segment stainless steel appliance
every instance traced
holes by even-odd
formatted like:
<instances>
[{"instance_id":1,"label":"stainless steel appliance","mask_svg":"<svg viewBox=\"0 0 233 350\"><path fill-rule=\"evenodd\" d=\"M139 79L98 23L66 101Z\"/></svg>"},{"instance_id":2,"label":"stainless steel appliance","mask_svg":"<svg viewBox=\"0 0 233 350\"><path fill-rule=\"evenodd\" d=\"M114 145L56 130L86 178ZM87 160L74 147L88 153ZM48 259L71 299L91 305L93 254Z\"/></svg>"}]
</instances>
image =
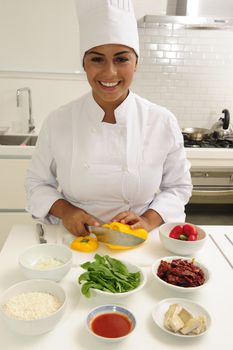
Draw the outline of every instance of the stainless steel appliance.
<instances>
[{"instance_id":1,"label":"stainless steel appliance","mask_svg":"<svg viewBox=\"0 0 233 350\"><path fill-rule=\"evenodd\" d=\"M211 167L207 165L203 167L193 166L191 168L191 173L193 186L193 190L192 197L189 203L208 203L212 204L219 203L233 203L233 158L232 160L232 167L212 166ZM195 141L191 139L185 134L183 134L185 147L192 148L216 148L233 149L233 139L216 139L207 135L205 139Z\"/></svg>"},{"instance_id":2,"label":"stainless steel appliance","mask_svg":"<svg viewBox=\"0 0 233 350\"><path fill-rule=\"evenodd\" d=\"M197 29L232 30L233 26L233 1L231 0L184 0L167 0L166 15L146 15L142 18L138 20L138 24L148 23L152 25L156 23L156 26L162 26L160 27L168 26L172 24L180 28L180 27Z\"/></svg>"},{"instance_id":3,"label":"stainless steel appliance","mask_svg":"<svg viewBox=\"0 0 233 350\"><path fill-rule=\"evenodd\" d=\"M187 138L185 133L184 136L184 143L185 147L190 148L229 148L233 149L233 136L231 140L231 138L216 139L211 137L205 137L201 140L193 140L188 137Z\"/></svg>"},{"instance_id":4,"label":"stainless steel appliance","mask_svg":"<svg viewBox=\"0 0 233 350\"><path fill-rule=\"evenodd\" d=\"M223 203L223 204L232 203L233 205L233 168L211 168L205 167L205 169L201 168L197 168L191 169L191 173L193 186L193 190L192 197L190 203L208 203L212 204Z\"/></svg>"}]
</instances>

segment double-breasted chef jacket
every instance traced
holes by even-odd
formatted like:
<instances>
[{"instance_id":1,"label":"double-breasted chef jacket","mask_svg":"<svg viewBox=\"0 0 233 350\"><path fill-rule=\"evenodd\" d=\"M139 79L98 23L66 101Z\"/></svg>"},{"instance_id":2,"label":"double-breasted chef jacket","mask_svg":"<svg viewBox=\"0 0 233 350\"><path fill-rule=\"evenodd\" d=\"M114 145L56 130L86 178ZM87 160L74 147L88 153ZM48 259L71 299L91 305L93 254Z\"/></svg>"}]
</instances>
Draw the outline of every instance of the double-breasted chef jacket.
<instances>
[{"instance_id":1,"label":"double-breasted chef jacket","mask_svg":"<svg viewBox=\"0 0 233 350\"><path fill-rule=\"evenodd\" d=\"M57 223L57 219L48 213L55 201L61 198L65 199L74 205L107 222L120 212L131 210L140 215L150 208L158 212L165 222L172 221L181 222L185 221L184 206L190 197L192 188L190 173L190 164L186 158L182 135L176 119L171 112L164 108L148 101L131 92L115 111L116 124L103 123L104 112L94 99L91 92L82 97L60 108L48 116L43 124L27 175L25 184L28 198L27 210L35 217L49 223Z\"/></svg>"}]
</instances>

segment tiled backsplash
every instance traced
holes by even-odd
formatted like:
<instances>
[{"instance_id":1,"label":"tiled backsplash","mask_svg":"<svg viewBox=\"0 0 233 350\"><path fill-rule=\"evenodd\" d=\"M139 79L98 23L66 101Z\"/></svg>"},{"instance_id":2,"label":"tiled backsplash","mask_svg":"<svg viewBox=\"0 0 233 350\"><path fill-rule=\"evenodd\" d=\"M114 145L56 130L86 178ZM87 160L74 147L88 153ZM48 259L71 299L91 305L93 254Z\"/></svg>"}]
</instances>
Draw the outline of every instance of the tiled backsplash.
<instances>
[{"instance_id":1,"label":"tiled backsplash","mask_svg":"<svg viewBox=\"0 0 233 350\"><path fill-rule=\"evenodd\" d=\"M233 30L201 29L190 29L179 27L175 24L164 25L153 23L144 23L144 27L139 27L141 53L140 64L134 85L135 92L156 103L164 106L171 110L176 116L181 127L203 127L210 128L222 115L222 111L225 107L233 114Z\"/></svg>"}]
</instances>

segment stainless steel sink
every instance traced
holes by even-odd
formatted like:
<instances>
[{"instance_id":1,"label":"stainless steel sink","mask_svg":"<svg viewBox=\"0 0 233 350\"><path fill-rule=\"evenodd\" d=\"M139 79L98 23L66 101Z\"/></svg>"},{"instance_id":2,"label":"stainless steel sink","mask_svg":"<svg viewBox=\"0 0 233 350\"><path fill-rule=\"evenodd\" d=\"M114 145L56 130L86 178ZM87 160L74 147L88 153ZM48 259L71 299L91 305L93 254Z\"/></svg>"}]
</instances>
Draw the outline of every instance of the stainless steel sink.
<instances>
[{"instance_id":1,"label":"stainless steel sink","mask_svg":"<svg viewBox=\"0 0 233 350\"><path fill-rule=\"evenodd\" d=\"M37 135L0 135L0 146L4 145L7 146L35 146L37 139Z\"/></svg>"}]
</instances>

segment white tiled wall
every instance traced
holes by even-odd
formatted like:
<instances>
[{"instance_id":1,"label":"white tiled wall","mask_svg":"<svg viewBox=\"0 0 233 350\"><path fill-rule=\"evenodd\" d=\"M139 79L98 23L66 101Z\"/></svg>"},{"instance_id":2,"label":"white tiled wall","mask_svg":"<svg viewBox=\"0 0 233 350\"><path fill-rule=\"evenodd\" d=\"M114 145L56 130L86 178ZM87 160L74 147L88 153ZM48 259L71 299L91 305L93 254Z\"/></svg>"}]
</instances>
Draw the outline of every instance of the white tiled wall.
<instances>
[{"instance_id":1,"label":"white tiled wall","mask_svg":"<svg viewBox=\"0 0 233 350\"><path fill-rule=\"evenodd\" d=\"M134 91L154 102L165 106L175 114L179 121L181 127L185 127L189 126L210 128L222 115L222 109L227 108L233 114L233 30L196 29L176 28L175 24L167 26L162 26L157 24L145 23L144 26L139 28L141 53L141 63L134 84Z\"/></svg>"},{"instance_id":2,"label":"white tiled wall","mask_svg":"<svg viewBox=\"0 0 233 350\"><path fill-rule=\"evenodd\" d=\"M193 126L210 128L222 115L222 109L227 108L233 116L233 30L204 30L175 28L171 25L163 28L155 24L148 24L139 28L141 52L140 65L134 81L132 90L154 102L165 106L175 114L181 127ZM25 73L16 74L4 72L0 72L0 126L11 125L14 120L19 118L19 110L16 106L16 89L25 86L30 86L32 93L33 116L38 130L43 120L50 111L80 96L90 89L84 75L35 74Z\"/></svg>"}]
</instances>

